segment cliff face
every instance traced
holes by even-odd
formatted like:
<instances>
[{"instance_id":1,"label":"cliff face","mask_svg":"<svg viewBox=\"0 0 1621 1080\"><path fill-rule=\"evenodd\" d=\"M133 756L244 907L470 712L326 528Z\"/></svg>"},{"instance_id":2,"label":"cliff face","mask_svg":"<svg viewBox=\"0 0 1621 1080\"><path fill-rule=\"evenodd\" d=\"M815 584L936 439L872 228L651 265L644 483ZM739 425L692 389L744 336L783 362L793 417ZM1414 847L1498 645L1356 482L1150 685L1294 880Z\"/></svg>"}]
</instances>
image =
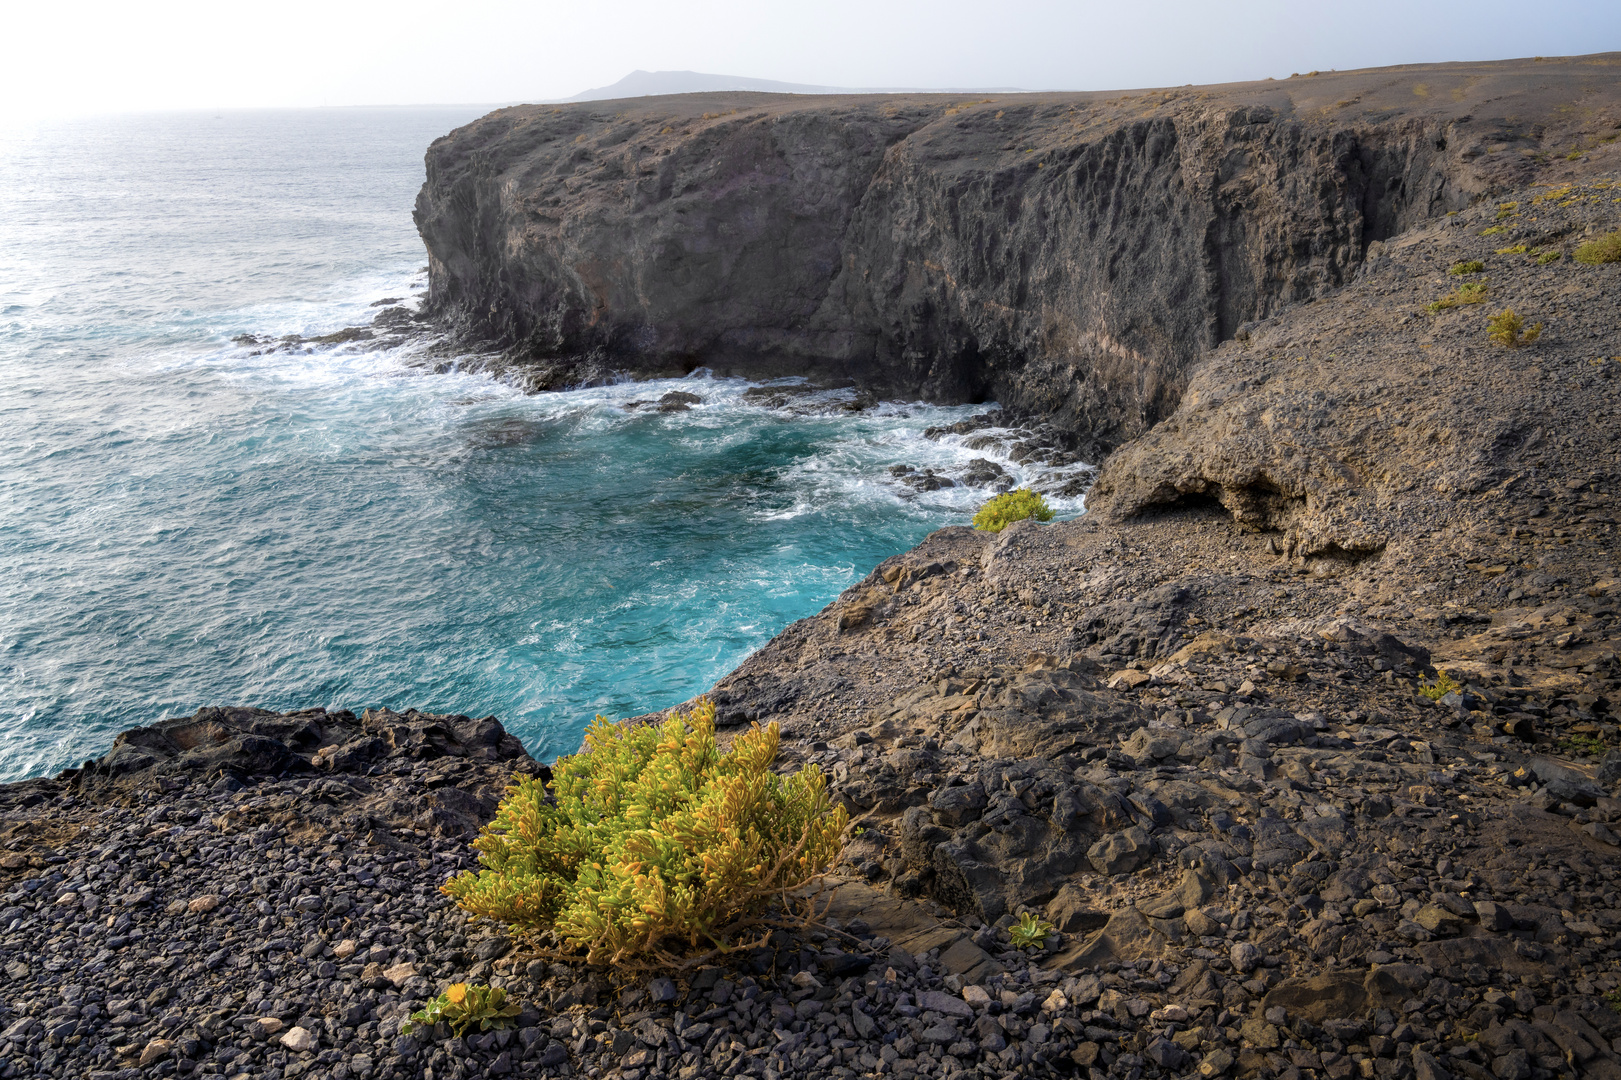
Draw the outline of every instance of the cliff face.
<instances>
[{"instance_id":1,"label":"cliff face","mask_svg":"<svg viewBox=\"0 0 1621 1080\"><path fill-rule=\"evenodd\" d=\"M1527 183L1556 148L1615 102L1614 56L1572 61L1442 65L1310 76L1278 82L1121 94L1027 94L975 100L945 95L830 97L711 94L499 110L432 145L415 217L430 254L431 310L468 338L506 346L532 386L549 389L621 371L647 375L711 368L720 373L850 379L884 393L953 401L997 399L1015 412L1044 414L1096 454L1138 435L1175 408L1195 360L1247 322L1344 284L1371 244L1501 186Z\"/></svg>"}]
</instances>

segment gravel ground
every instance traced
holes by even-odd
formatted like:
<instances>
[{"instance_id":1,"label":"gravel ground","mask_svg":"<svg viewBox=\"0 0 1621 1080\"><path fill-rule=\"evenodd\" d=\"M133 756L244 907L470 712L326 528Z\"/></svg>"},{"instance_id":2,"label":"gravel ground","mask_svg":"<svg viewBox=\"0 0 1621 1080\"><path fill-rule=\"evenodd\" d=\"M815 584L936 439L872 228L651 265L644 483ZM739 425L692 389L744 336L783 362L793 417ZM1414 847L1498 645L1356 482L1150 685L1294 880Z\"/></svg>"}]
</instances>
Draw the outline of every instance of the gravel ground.
<instances>
[{"instance_id":1,"label":"gravel ground","mask_svg":"<svg viewBox=\"0 0 1621 1080\"><path fill-rule=\"evenodd\" d=\"M538 767L524 754L419 758L434 732L482 727L485 744L512 746L488 721L378 713L365 717L211 710L169 728L172 743L205 728L220 740L195 779L178 756L110 777L108 767L6 787L0 958L7 988L0 1026L0 1076L445 1077L523 1075L613 1077L1032 1076L1531 1077L1618 1075L1612 1040L1621 1038L1621 1019L1600 997L1620 984L1614 862L1592 837L1563 825L1556 793L1587 801L1555 773L1514 804L1514 839L1503 839L1502 821L1425 806L1427 792L1381 795L1404 768L1430 770L1456 748L1441 740L1425 749L1377 732L1378 775L1344 775L1360 806L1336 814L1332 794L1299 799L1301 784L1229 781L1274 804L1207 813L1224 838L1178 847L1165 827L1139 858L1127 845L1093 844L1093 893L1070 884L1045 909L1060 927L1034 959L1007 944L1011 909L990 922L928 902L899 902L860 884L825 930L790 936L672 980L528 959L494 928L470 924L435 887L471 862L465 823L423 829L455 774L469 804L486 785ZM515 1029L456 1039L444 1027L400 1035L401 1021L446 984L465 979L506 986L525 1007ZM350 772L313 763L305 775L258 776L230 765L314 717L322 734L349 733L351 747L388 730L400 749L380 749ZM1185 743L1143 727L1123 750L1082 767L1098 790L1124 790L1149 813L1177 814L1143 796L1179 775ZM1383 813L1377 851L1330 859L1295 842ZM1513 787L1485 763L1448 771L1447 799ZM943 785L906 827L940 830L968 785ZM1335 737L1272 722L1277 748L1326 748ZM311 763L346 759L317 747Z\"/></svg>"}]
</instances>

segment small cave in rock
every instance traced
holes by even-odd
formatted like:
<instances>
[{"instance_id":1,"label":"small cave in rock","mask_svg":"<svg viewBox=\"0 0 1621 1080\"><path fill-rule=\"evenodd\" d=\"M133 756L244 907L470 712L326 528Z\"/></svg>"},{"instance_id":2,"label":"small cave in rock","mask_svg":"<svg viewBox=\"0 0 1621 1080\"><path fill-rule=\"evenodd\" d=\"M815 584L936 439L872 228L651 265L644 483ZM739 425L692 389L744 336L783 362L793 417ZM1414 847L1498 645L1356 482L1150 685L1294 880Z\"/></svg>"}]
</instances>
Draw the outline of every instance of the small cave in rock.
<instances>
[{"instance_id":1,"label":"small cave in rock","mask_svg":"<svg viewBox=\"0 0 1621 1080\"><path fill-rule=\"evenodd\" d=\"M1172 500L1144 508L1141 516L1145 518L1176 516L1208 516L1231 517L1230 513L1213 491L1185 493Z\"/></svg>"}]
</instances>

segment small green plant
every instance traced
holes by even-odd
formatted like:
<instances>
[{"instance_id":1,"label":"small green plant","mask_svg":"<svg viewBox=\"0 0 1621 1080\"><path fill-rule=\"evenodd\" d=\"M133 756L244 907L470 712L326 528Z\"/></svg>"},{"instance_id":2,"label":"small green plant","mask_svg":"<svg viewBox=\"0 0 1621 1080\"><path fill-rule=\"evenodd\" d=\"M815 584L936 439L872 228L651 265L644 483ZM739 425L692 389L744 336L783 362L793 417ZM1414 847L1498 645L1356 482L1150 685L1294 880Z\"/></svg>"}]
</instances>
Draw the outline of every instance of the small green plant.
<instances>
[{"instance_id":1,"label":"small green plant","mask_svg":"<svg viewBox=\"0 0 1621 1080\"><path fill-rule=\"evenodd\" d=\"M1568 161L1575 161L1581 159L1584 155L1584 151L1577 149L1579 150L1574 150L1565 155L1565 159Z\"/></svg>"},{"instance_id":2,"label":"small green plant","mask_svg":"<svg viewBox=\"0 0 1621 1080\"><path fill-rule=\"evenodd\" d=\"M1606 994L1603 999L1608 1007L1613 1011L1617 1013L1621 1013L1621 990L1615 990Z\"/></svg>"},{"instance_id":3,"label":"small green plant","mask_svg":"<svg viewBox=\"0 0 1621 1080\"><path fill-rule=\"evenodd\" d=\"M1486 282L1465 282L1451 294L1430 304L1425 309L1432 314L1459 306L1480 303L1486 299L1487 287Z\"/></svg>"},{"instance_id":4,"label":"small green plant","mask_svg":"<svg viewBox=\"0 0 1621 1080\"><path fill-rule=\"evenodd\" d=\"M1496 216L1496 220L1500 221L1512 216L1517 212L1518 202L1507 202L1500 205Z\"/></svg>"},{"instance_id":5,"label":"small green plant","mask_svg":"<svg viewBox=\"0 0 1621 1080\"><path fill-rule=\"evenodd\" d=\"M1543 324L1537 323L1528 327L1524 326L1524 319L1510 308L1505 308L1502 312L1488 317L1489 336L1494 342L1509 348L1515 348L1533 343L1538 339L1543 328Z\"/></svg>"},{"instance_id":6,"label":"small green plant","mask_svg":"<svg viewBox=\"0 0 1621 1080\"><path fill-rule=\"evenodd\" d=\"M1611 233L1579 246L1575 251L1573 256L1577 261L1586 265L1599 265L1621 261L1621 231Z\"/></svg>"},{"instance_id":7,"label":"small green plant","mask_svg":"<svg viewBox=\"0 0 1621 1080\"><path fill-rule=\"evenodd\" d=\"M1569 756L1583 755L1592 756L1599 756L1605 752L1606 745L1602 739L1590 734L1578 734L1570 735L1558 741L1559 749Z\"/></svg>"},{"instance_id":8,"label":"small green plant","mask_svg":"<svg viewBox=\"0 0 1621 1080\"><path fill-rule=\"evenodd\" d=\"M716 744L714 705L704 698L688 713L675 712L662 724L618 725L599 716L585 732L586 752L560 758L553 767L551 791L538 779L520 777L476 842L483 869L458 875L442 888L468 912L508 924L517 932L549 931L568 949L585 950L590 963L677 962L677 950L706 944L721 952L737 947L739 934L762 925L772 912L809 904L798 891L823 876L842 848L849 821L847 809L831 804L823 774L814 763L787 777L773 772L780 736L778 724L755 725L723 753Z\"/></svg>"},{"instance_id":9,"label":"small green plant","mask_svg":"<svg viewBox=\"0 0 1621 1080\"><path fill-rule=\"evenodd\" d=\"M985 531L998 532L1013 522L1030 518L1043 522L1049 521L1055 516L1041 495L1028 488L1023 488L1007 492L994 497L983 504L973 518L974 528Z\"/></svg>"},{"instance_id":10,"label":"small green plant","mask_svg":"<svg viewBox=\"0 0 1621 1080\"><path fill-rule=\"evenodd\" d=\"M1486 265L1480 260L1467 260L1454 263L1448 270L1449 275L1459 276L1479 273L1484 271Z\"/></svg>"},{"instance_id":11,"label":"small green plant","mask_svg":"<svg viewBox=\"0 0 1621 1080\"><path fill-rule=\"evenodd\" d=\"M1031 913L1027 912L1021 915L1019 922L1009 927L1009 934L1013 945L1017 948L1040 948L1054 928L1051 924L1044 922Z\"/></svg>"},{"instance_id":12,"label":"small green plant","mask_svg":"<svg viewBox=\"0 0 1621 1080\"><path fill-rule=\"evenodd\" d=\"M1496 255L1521 254L1526 253L1528 249L1526 244L1520 244L1502 248L1495 251Z\"/></svg>"},{"instance_id":13,"label":"small green plant","mask_svg":"<svg viewBox=\"0 0 1621 1080\"><path fill-rule=\"evenodd\" d=\"M1490 236L1500 234L1508 231L1507 226L1495 225L1482 230L1480 235L1485 236Z\"/></svg>"},{"instance_id":14,"label":"small green plant","mask_svg":"<svg viewBox=\"0 0 1621 1080\"><path fill-rule=\"evenodd\" d=\"M1561 252L1554 250L1539 252L1536 257L1536 261L1537 265L1546 265L1559 260L1561 257Z\"/></svg>"},{"instance_id":15,"label":"small green plant","mask_svg":"<svg viewBox=\"0 0 1621 1080\"><path fill-rule=\"evenodd\" d=\"M506 1001L506 990L481 984L456 983L452 985L422 1009L412 1014L408 1022L401 1027L402 1034L409 1034L414 1024L431 1027L443 1020L458 1038L472 1031L483 1032L511 1027L521 1010L517 1003Z\"/></svg>"},{"instance_id":16,"label":"small green plant","mask_svg":"<svg viewBox=\"0 0 1621 1080\"><path fill-rule=\"evenodd\" d=\"M1441 672L1433 682L1422 683L1419 687L1419 692L1427 698L1433 701L1438 701L1448 693L1461 690L1463 688L1445 672Z\"/></svg>"}]
</instances>

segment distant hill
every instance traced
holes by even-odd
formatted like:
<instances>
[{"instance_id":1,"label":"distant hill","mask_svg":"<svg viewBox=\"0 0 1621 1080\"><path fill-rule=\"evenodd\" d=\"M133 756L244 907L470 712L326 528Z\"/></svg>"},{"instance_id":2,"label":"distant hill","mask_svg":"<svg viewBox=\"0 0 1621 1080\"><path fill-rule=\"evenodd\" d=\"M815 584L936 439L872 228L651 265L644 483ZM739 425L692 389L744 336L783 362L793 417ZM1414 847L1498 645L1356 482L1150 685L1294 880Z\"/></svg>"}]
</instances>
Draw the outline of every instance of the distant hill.
<instances>
[{"instance_id":1,"label":"distant hill","mask_svg":"<svg viewBox=\"0 0 1621 1080\"><path fill-rule=\"evenodd\" d=\"M666 71L652 72L636 70L612 85L587 90L564 100L570 102L601 100L672 94L739 91L803 94L894 93L906 91L895 88L850 88L791 83L772 80L685 71ZM1015 92L1013 88L977 88L972 92ZM959 88L935 88L934 92L964 92Z\"/></svg>"}]
</instances>

